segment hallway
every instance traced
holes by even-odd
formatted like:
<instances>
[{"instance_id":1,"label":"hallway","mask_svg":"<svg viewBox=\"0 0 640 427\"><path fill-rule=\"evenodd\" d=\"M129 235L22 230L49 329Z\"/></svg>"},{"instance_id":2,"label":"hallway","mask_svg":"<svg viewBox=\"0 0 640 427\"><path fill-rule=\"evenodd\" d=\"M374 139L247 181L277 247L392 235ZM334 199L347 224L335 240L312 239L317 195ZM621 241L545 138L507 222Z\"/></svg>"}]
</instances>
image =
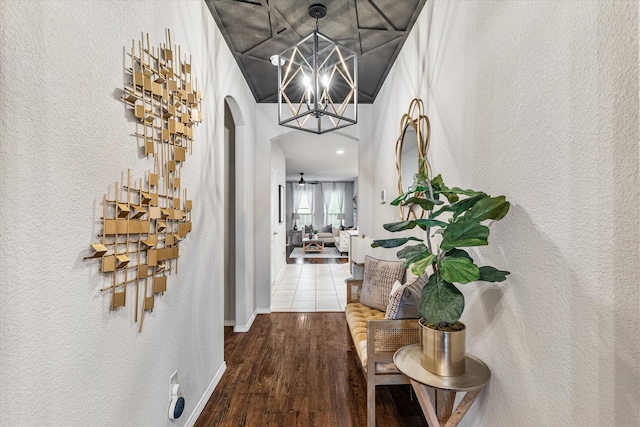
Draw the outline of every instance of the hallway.
<instances>
[{"instance_id":1,"label":"hallway","mask_svg":"<svg viewBox=\"0 0 640 427\"><path fill-rule=\"evenodd\" d=\"M257 426L361 427L366 425L366 382L350 346L343 313L275 313L259 315L248 333L233 333L231 327L225 328L225 358L227 369L196 422L194 427ZM417 400L413 396L408 385L376 386L376 413L378 425L388 427L427 427Z\"/></svg>"},{"instance_id":2,"label":"hallway","mask_svg":"<svg viewBox=\"0 0 640 427\"><path fill-rule=\"evenodd\" d=\"M271 312L336 312L343 311L346 304L346 290L345 279L350 276L348 264L344 263L336 264L327 264L306 263L302 264L287 264L280 272L271 291Z\"/></svg>"}]
</instances>

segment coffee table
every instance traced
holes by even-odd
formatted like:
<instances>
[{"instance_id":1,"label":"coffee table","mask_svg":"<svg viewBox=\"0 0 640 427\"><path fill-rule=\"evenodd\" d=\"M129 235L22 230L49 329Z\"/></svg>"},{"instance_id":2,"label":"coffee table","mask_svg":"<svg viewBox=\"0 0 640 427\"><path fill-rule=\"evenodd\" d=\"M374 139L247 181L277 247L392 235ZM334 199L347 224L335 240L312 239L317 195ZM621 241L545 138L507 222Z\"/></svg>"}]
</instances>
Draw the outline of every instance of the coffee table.
<instances>
[{"instance_id":1,"label":"coffee table","mask_svg":"<svg viewBox=\"0 0 640 427\"><path fill-rule=\"evenodd\" d=\"M322 240L316 239L312 239L304 238L302 242L302 249L303 253L312 252L319 252L324 253L324 241Z\"/></svg>"}]
</instances>

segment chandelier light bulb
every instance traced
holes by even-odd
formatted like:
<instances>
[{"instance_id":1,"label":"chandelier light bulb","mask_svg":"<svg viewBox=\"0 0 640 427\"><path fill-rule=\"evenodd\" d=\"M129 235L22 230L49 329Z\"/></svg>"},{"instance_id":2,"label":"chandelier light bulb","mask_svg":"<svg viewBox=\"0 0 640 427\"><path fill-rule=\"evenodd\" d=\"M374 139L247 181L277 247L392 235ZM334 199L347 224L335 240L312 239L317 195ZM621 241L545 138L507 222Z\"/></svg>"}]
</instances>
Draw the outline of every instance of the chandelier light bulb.
<instances>
[{"instance_id":1,"label":"chandelier light bulb","mask_svg":"<svg viewBox=\"0 0 640 427\"><path fill-rule=\"evenodd\" d=\"M326 74L324 74L321 79L322 83L323 86L328 89L329 88L330 80L328 75Z\"/></svg>"}]
</instances>

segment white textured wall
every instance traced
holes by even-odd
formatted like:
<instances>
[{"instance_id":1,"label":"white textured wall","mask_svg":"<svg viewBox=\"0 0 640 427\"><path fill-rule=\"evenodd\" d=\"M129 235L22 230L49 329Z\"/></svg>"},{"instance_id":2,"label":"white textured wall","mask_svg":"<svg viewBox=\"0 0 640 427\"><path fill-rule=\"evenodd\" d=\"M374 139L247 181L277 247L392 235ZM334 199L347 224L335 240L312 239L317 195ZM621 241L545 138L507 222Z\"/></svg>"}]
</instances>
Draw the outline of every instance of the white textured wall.
<instances>
[{"instance_id":1,"label":"white textured wall","mask_svg":"<svg viewBox=\"0 0 640 427\"><path fill-rule=\"evenodd\" d=\"M237 101L247 123L254 123L255 103L203 1L1 1L0 10L0 210L0 426L183 426L223 365L222 255L218 246L222 233L222 178L223 98L229 94ZM139 144L131 135L136 127L118 96L124 83L125 51L147 31L154 46L163 41L166 28L171 29L172 41L193 57L194 73L204 93L204 122L194 131L194 150L183 168L182 180L194 202L192 233L181 243L179 273L169 276L167 294L156 299L154 311L146 316L141 334L133 322L133 286L128 287L128 306L113 313L109 312L110 296L98 290L109 283L95 261L83 261L100 230L102 195L108 190L112 195L115 181L122 182L129 167L137 180L152 164L139 154ZM184 416L174 423L167 419L169 376L176 368L187 404ZM247 222L252 222L253 198L245 198ZM245 130L244 143L250 146L254 138L252 128ZM253 179L245 192L252 194ZM252 234L246 243L252 249Z\"/></svg>"},{"instance_id":2,"label":"white textured wall","mask_svg":"<svg viewBox=\"0 0 640 427\"><path fill-rule=\"evenodd\" d=\"M379 188L395 189L393 150L399 120L413 97L421 97L427 105L433 134L430 156L436 173L443 173L446 183L506 195L513 205L507 218L491 225L490 246L477 252L478 260L513 272L503 284L470 284L463 288L468 303L463 320L469 325L468 350L484 359L493 371L491 384L464 420L463 425L490 426L640 426L640 346L638 337L640 292L640 180L638 56L639 25L637 1L436 1L428 2L374 105L369 132L370 145L361 145L359 192L361 231L383 236L382 222L392 220L396 210L376 203Z\"/></svg>"}]
</instances>

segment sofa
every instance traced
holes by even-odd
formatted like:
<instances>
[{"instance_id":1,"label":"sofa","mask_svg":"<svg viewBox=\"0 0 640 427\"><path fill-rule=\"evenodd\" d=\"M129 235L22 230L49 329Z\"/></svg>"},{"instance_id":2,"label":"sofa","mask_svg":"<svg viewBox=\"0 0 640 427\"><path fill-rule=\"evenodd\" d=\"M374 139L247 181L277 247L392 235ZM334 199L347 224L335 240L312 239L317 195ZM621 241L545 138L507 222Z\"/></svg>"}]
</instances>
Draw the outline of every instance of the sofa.
<instances>
[{"instance_id":1,"label":"sofa","mask_svg":"<svg viewBox=\"0 0 640 427\"><path fill-rule=\"evenodd\" d=\"M340 253L348 253L350 249L350 235L346 230L342 230L341 228L330 225L319 227L315 227L312 225L304 225L302 232L303 233L302 237L307 239L311 235L314 228L318 231L317 235L317 239L323 241L325 246L335 246Z\"/></svg>"},{"instance_id":2,"label":"sofa","mask_svg":"<svg viewBox=\"0 0 640 427\"><path fill-rule=\"evenodd\" d=\"M336 247L340 253L348 253L350 249L350 242L351 234L345 230L340 230L338 236L334 236L334 243Z\"/></svg>"},{"instance_id":3,"label":"sofa","mask_svg":"<svg viewBox=\"0 0 640 427\"><path fill-rule=\"evenodd\" d=\"M336 228L331 225L316 227L312 225L304 225L303 232L303 238L309 238L312 233L314 229L318 231L318 235L317 239L323 241L325 246L329 245L334 245L335 241L334 237L339 234L339 228Z\"/></svg>"},{"instance_id":4,"label":"sofa","mask_svg":"<svg viewBox=\"0 0 640 427\"><path fill-rule=\"evenodd\" d=\"M418 305L422 288L426 284L427 275L416 277L410 274L408 279L402 261L390 261L377 259L367 255L365 258L363 280L347 279L347 303L345 310L347 329L355 358L363 373L367 383L367 427L375 427L375 385L411 384L408 377L399 372L393 362L393 354L401 347L419 342Z\"/></svg>"}]
</instances>

